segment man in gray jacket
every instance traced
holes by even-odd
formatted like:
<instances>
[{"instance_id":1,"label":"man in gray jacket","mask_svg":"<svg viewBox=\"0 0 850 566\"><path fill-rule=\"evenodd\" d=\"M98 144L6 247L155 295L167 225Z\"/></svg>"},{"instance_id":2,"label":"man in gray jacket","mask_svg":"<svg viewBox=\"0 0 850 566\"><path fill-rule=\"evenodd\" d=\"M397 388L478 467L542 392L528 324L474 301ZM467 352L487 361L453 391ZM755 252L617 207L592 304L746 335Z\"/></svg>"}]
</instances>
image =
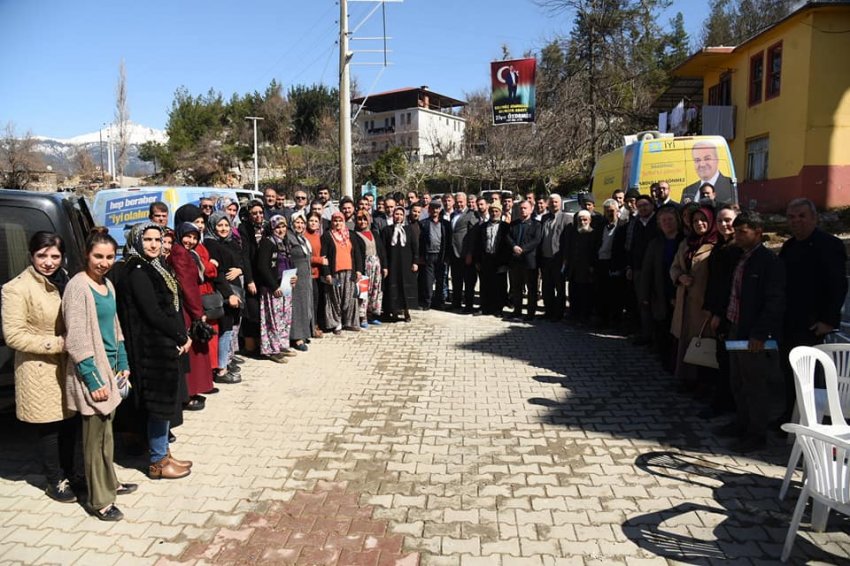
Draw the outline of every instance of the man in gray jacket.
<instances>
[{"instance_id":1,"label":"man in gray jacket","mask_svg":"<svg viewBox=\"0 0 850 566\"><path fill-rule=\"evenodd\" d=\"M548 212L541 218L542 232L542 238L538 253L538 267L541 279L541 283L544 306L544 315L548 320L555 321L560 320L563 316L565 305L565 283L562 271L563 255L561 248L561 241L563 233L570 219L562 210L562 200L560 195L554 193L549 196L548 203Z\"/></svg>"},{"instance_id":2,"label":"man in gray jacket","mask_svg":"<svg viewBox=\"0 0 850 566\"><path fill-rule=\"evenodd\" d=\"M455 194L455 202L456 210L451 213L450 220L452 231L451 259L452 309L461 310L461 302L463 299L463 312L468 314L473 312L474 293L477 275L473 262L473 242L478 219L473 210L467 207L467 195L461 191Z\"/></svg>"}]
</instances>

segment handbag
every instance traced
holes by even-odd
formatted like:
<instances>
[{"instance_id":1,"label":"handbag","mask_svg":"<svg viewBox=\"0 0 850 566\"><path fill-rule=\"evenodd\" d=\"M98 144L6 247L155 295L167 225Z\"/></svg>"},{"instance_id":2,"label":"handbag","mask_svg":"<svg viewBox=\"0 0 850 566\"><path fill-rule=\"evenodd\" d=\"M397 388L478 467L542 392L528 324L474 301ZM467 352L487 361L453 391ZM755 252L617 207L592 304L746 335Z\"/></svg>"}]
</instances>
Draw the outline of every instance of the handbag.
<instances>
[{"instance_id":1,"label":"handbag","mask_svg":"<svg viewBox=\"0 0 850 566\"><path fill-rule=\"evenodd\" d=\"M246 293L245 289L241 286L230 282L230 286L233 294L236 295L240 303L236 310L241 313L245 309L246 305Z\"/></svg>"},{"instance_id":2,"label":"handbag","mask_svg":"<svg viewBox=\"0 0 850 566\"><path fill-rule=\"evenodd\" d=\"M201 343L207 343L215 336L216 332L212 326L200 319L196 319L191 324L189 330L189 334L193 341Z\"/></svg>"},{"instance_id":3,"label":"handbag","mask_svg":"<svg viewBox=\"0 0 850 566\"><path fill-rule=\"evenodd\" d=\"M699 335L692 338L688 346L683 359L684 362L693 365L715 369L719 369L716 353L717 344L715 339L702 336L709 319L706 319L701 328Z\"/></svg>"},{"instance_id":4,"label":"handbag","mask_svg":"<svg viewBox=\"0 0 850 566\"><path fill-rule=\"evenodd\" d=\"M214 291L213 293L201 295L205 316L210 320L214 320L222 318L224 315L224 303L223 296L218 291Z\"/></svg>"}]
</instances>

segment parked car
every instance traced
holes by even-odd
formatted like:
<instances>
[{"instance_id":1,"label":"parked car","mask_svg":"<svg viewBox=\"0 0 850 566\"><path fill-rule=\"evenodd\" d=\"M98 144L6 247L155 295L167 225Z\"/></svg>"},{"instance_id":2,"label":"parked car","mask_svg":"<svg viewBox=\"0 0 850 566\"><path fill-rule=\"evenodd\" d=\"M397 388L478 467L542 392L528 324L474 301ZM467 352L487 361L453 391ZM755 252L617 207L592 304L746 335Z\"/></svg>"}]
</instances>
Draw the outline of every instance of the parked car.
<instances>
[{"instance_id":1,"label":"parked car","mask_svg":"<svg viewBox=\"0 0 850 566\"><path fill-rule=\"evenodd\" d=\"M69 273L74 274L83 269L85 238L94 224L88 207L84 199L68 192L46 193L0 189L0 287L29 266L28 242L32 235L39 231L50 231L59 234L65 242L66 251L65 260ZM0 321L0 412L6 412L14 406L13 352L6 346L2 331L2 321Z\"/></svg>"}]
</instances>

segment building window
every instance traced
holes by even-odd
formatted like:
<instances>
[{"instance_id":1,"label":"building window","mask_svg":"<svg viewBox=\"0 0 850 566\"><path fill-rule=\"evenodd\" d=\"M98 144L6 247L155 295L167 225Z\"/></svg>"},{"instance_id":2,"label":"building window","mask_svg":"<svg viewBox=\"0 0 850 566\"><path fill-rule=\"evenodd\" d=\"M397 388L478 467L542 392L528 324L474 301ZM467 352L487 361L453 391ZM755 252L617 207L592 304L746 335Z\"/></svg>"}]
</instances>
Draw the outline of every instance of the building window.
<instances>
[{"instance_id":1,"label":"building window","mask_svg":"<svg viewBox=\"0 0 850 566\"><path fill-rule=\"evenodd\" d=\"M751 106L762 102L762 87L764 71L764 53L760 52L751 58L750 63L749 103Z\"/></svg>"},{"instance_id":2,"label":"building window","mask_svg":"<svg viewBox=\"0 0 850 566\"><path fill-rule=\"evenodd\" d=\"M769 138L765 136L749 140L746 145L747 159L747 181L761 181L767 179L769 148Z\"/></svg>"},{"instance_id":3,"label":"building window","mask_svg":"<svg viewBox=\"0 0 850 566\"><path fill-rule=\"evenodd\" d=\"M770 47L767 51L767 70L765 94L765 99L769 99L780 95L781 77L782 55L782 41Z\"/></svg>"},{"instance_id":4,"label":"building window","mask_svg":"<svg viewBox=\"0 0 850 566\"><path fill-rule=\"evenodd\" d=\"M411 123L411 113L409 112L406 113L407 119L407 125L410 125Z\"/></svg>"},{"instance_id":5,"label":"building window","mask_svg":"<svg viewBox=\"0 0 850 566\"><path fill-rule=\"evenodd\" d=\"M710 87L708 93L709 105L714 106L728 106L732 105L731 94L731 74L727 72L721 75L718 84Z\"/></svg>"}]
</instances>

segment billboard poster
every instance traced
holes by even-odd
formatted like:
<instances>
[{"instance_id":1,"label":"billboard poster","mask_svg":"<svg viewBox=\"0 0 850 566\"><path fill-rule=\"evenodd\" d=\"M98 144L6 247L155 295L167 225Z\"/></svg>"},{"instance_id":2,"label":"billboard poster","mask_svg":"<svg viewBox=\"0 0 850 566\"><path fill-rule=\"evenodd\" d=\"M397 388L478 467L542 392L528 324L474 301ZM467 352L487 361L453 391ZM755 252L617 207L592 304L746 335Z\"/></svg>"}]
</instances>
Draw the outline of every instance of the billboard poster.
<instances>
[{"instance_id":1,"label":"billboard poster","mask_svg":"<svg viewBox=\"0 0 850 566\"><path fill-rule=\"evenodd\" d=\"M534 123L536 110L535 90L536 59L532 58L491 62L491 73L493 116L494 125L517 123Z\"/></svg>"}]
</instances>

